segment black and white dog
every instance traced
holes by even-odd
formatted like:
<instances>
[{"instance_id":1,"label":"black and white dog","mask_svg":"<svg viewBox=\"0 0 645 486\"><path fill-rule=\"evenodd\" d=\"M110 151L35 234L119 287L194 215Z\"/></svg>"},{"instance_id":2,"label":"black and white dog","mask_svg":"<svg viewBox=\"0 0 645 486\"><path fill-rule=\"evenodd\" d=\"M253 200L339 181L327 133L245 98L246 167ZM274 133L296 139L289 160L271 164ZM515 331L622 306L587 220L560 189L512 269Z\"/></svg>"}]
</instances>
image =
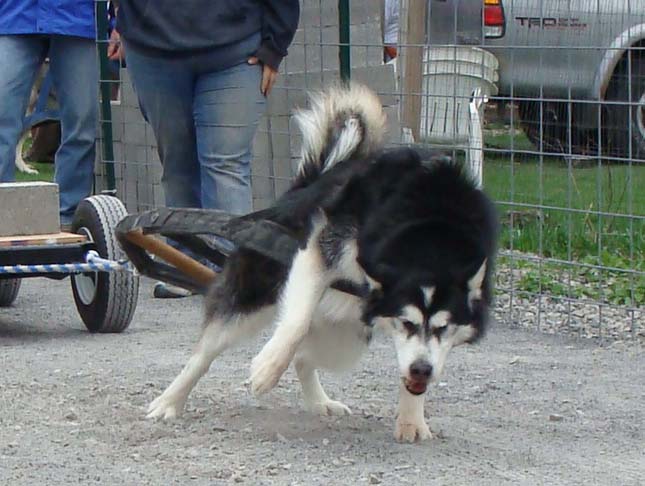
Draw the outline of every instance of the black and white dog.
<instances>
[{"instance_id":1,"label":"black and white dog","mask_svg":"<svg viewBox=\"0 0 645 486\"><path fill-rule=\"evenodd\" d=\"M265 216L288 229L301 241L288 267L248 249L239 249L230 256L207 297L204 329L193 356L171 385L149 405L148 417L171 419L181 413L190 391L220 353L275 321L275 333L252 362L250 384L255 395L271 391L292 361L301 384L307 409L323 415L350 414L347 405L329 398L318 380L317 369L343 369L355 363L369 343L374 328L385 329L393 336L401 378L399 410L394 434L397 440L412 441L432 438L424 417L424 394L429 383L439 378L451 347L476 341L483 334L491 297L490 283L497 228L495 208L462 166L436 153L405 149L387 151L380 148L386 122L378 98L364 86L336 87L311 99L311 108L295 115L303 135L302 161L293 186Z\"/></svg>"}]
</instances>

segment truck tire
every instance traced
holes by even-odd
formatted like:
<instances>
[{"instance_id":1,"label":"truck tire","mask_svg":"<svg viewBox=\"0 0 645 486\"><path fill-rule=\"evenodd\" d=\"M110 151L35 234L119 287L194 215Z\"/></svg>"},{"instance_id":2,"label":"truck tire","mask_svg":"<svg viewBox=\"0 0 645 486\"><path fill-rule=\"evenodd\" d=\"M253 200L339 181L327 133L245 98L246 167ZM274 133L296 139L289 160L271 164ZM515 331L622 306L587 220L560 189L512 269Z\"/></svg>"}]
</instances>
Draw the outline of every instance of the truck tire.
<instances>
[{"instance_id":1,"label":"truck tire","mask_svg":"<svg viewBox=\"0 0 645 486\"><path fill-rule=\"evenodd\" d=\"M129 326L137 303L139 281L131 272L98 272L73 275L71 279L73 295L77 309L89 332L110 333L120 333ZM122 203L115 197L103 195L89 197L82 201L77 208L72 225L73 232L85 235L94 242L100 257L112 260L123 260L125 255L117 242L114 231L117 223L128 214Z\"/></svg>"},{"instance_id":2,"label":"truck tire","mask_svg":"<svg viewBox=\"0 0 645 486\"><path fill-rule=\"evenodd\" d=\"M21 283L21 279L15 278L10 278L8 279L0 279L0 307L7 307L14 303L18 295Z\"/></svg>"},{"instance_id":3,"label":"truck tire","mask_svg":"<svg viewBox=\"0 0 645 486\"><path fill-rule=\"evenodd\" d=\"M577 122L569 115L568 102L558 102L531 100L519 101L519 112L521 125L529 139L540 153L565 154L571 153L588 155L597 149L597 144L590 130L577 128Z\"/></svg>"},{"instance_id":4,"label":"truck tire","mask_svg":"<svg viewBox=\"0 0 645 486\"><path fill-rule=\"evenodd\" d=\"M645 159L645 53L639 50L629 52L617 65L607 90L605 100L617 104L605 104L604 135L603 144L606 148L606 153L611 156L641 160ZM630 102L638 104L630 106Z\"/></svg>"}]
</instances>

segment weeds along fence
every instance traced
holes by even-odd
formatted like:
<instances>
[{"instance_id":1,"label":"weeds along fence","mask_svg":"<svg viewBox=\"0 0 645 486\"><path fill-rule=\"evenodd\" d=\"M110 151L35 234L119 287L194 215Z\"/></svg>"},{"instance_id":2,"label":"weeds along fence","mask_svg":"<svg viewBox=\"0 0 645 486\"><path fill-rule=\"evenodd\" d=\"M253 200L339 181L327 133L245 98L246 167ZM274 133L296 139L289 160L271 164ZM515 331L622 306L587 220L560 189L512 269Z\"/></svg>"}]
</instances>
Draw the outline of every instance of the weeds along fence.
<instances>
[{"instance_id":1,"label":"weeds along fence","mask_svg":"<svg viewBox=\"0 0 645 486\"><path fill-rule=\"evenodd\" d=\"M252 170L255 209L265 208L288 187L298 159L300 139L290 116L293 109L306 104L306 93L346 77L365 83L379 93L388 117L388 144L419 143L442 147L482 172L483 187L497 202L502 225L497 266L497 321L553 333L571 333L594 338L645 339L644 307L645 297L645 131L645 1L547 0L403 0L390 4L388 0L303 0L300 26L256 136ZM143 119L125 67L103 64L104 102L98 185L108 188L112 176L119 195L132 212L162 205L161 169L152 132Z\"/></svg>"}]
</instances>

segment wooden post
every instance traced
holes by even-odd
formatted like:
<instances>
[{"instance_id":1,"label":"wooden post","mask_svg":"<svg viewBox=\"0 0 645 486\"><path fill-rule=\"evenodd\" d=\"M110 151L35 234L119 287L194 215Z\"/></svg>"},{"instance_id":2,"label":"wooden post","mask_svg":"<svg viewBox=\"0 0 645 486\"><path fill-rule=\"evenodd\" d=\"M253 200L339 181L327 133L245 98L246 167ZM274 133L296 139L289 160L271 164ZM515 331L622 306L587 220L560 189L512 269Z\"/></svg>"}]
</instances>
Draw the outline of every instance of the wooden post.
<instances>
[{"instance_id":1,"label":"wooden post","mask_svg":"<svg viewBox=\"0 0 645 486\"><path fill-rule=\"evenodd\" d=\"M419 141L421 110L421 100L423 72L423 60L424 46L426 39L426 25L428 6L428 0L408 0L407 19L407 34L402 51L404 59L403 98L403 106L402 121L403 127L411 129L416 141Z\"/></svg>"}]
</instances>

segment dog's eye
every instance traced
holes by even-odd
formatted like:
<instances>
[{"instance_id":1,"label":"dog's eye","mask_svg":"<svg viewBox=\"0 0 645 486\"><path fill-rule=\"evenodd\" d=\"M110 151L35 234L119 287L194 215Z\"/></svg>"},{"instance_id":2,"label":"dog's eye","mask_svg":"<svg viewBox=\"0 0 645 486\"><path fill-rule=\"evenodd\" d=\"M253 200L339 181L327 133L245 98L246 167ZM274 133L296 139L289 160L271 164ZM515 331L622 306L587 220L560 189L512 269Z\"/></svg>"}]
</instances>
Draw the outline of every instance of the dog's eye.
<instances>
[{"instance_id":1,"label":"dog's eye","mask_svg":"<svg viewBox=\"0 0 645 486\"><path fill-rule=\"evenodd\" d=\"M402 324L404 328L408 333L410 335L411 335L417 332L418 328L418 326L412 322L407 320L401 320Z\"/></svg>"},{"instance_id":2,"label":"dog's eye","mask_svg":"<svg viewBox=\"0 0 645 486\"><path fill-rule=\"evenodd\" d=\"M447 331L448 327L446 324L445 326L437 327L433 327L431 332L435 337L439 338Z\"/></svg>"}]
</instances>

